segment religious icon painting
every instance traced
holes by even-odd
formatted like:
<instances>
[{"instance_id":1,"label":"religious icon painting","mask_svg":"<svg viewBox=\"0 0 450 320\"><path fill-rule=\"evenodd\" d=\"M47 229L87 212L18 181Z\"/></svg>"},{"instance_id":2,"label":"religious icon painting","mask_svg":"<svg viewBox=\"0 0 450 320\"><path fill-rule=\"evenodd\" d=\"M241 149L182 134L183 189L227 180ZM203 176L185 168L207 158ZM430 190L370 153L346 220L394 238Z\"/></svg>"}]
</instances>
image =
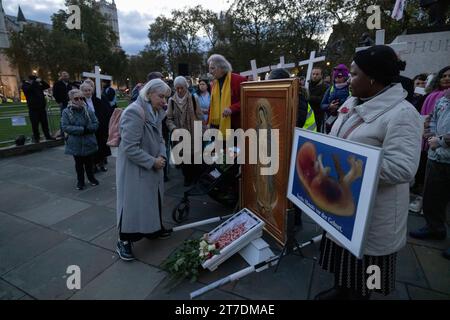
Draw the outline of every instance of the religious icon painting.
<instances>
[{"instance_id":1,"label":"religious icon painting","mask_svg":"<svg viewBox=\"0 0 450 320\"><path fill-rule=\"evenodd\" d=\"M341 244L356 256L361 257L363 252L364 242L373 202L377 188L382 154L382 149L318 133L296 128L293 143L290 167L288 194L288 198Z\"/></svg>"},{"instance_id":2,"label":"religious icon painting","mask_svg":"<svg viewBox=\"0 0 450 320\"><path fill-rule=\"evenodd\" d=\"M259 216L265 223L265 230L283 246L286 241L286 211L293 206L286 197L287 184L289 172L290 155L295 124L298 99L298 79L286 79L284 80L277 80L243 83L241 89L241 123L243 131L248 133L254 129L256 140L246 139L245 150L245 163L242 167L241 190L241 207L246 207ZM256 155L253 160L250 158Z\"/></svg>"}]
</instances>

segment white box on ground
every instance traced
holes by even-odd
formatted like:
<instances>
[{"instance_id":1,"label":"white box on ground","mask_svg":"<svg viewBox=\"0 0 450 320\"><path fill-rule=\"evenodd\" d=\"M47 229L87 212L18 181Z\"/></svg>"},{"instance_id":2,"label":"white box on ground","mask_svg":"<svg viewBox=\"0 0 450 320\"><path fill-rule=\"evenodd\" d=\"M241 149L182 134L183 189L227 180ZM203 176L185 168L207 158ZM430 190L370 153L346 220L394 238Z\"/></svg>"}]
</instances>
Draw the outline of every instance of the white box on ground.
<instances>
[{"instance_id":1,"label":"white box on ground","mask_svg":"<svg viewBox=\"0 0 450 320\"><path fill-rule=\"evenodd\" d=\"M222 263L230 257L242 249L254 240L261 237L265 223L257 216L248 209L244 208L206 235L209 243L223 243L223 241L227 242L227 238L231 237L232 241L221 248L220 253L202 263L202 267L211 271L214 271ZM242 230L238 234L240 235L236 237L236 230Z\"/></svg>"},{"instance_id":2,"label":"white box on ground","mask_svg":"<svg viewBox=\"0 0 450 320\"><path fill-rule=\"evenodd\" d=\"M267 243L261 237L252 241L238 253L245 259L248 264L253 266L257 264L268 260L274 256L274 254ZM265 267L257 271L261 271L269 267L268 263Z\"/></svg>"}]
</instances>

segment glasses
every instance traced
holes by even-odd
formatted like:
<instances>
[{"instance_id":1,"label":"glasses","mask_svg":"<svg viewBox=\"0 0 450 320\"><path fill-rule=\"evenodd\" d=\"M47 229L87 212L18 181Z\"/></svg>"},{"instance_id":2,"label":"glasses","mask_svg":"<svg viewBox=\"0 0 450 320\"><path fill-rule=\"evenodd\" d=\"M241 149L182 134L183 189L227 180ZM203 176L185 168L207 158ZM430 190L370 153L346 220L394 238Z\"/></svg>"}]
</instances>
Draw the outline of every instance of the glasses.
<instances>
[{"instance_id":1,"label":"glasses","mask_svg":"<svg viewBox=\"0 0 450 320\"><path fill-rule=\"evenodd\" d=\"M344 76L342 75L337 75L336 78L344 78Z\"/></svg>"},{"instance_id":2,"label":"glasses","mask_svg":"<svg viewBox=\"0 0 450 320\"><path fill-rule=\"evenodd\" d=\"M73 100L76 101L80 101L83 99L80 97L74 97Z\"/></svg>"}]
</instances>

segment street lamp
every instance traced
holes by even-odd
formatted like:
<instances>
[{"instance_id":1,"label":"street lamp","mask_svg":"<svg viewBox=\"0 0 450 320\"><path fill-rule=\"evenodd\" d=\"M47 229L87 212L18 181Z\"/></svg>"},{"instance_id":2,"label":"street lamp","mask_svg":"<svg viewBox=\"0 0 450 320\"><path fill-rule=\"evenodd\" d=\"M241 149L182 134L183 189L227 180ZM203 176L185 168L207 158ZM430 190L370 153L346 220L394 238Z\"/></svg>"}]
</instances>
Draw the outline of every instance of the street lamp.
<instances>
[{"instance_id":1,"label":"street lamp","mask_svg":"<svg viewBox=\"0 0 450 320\"><path fill-rule=\"evenodd\" d=\"M330 66L330 62L329 61L325 64L328 66Z\"/></svg>"}]
</instances>

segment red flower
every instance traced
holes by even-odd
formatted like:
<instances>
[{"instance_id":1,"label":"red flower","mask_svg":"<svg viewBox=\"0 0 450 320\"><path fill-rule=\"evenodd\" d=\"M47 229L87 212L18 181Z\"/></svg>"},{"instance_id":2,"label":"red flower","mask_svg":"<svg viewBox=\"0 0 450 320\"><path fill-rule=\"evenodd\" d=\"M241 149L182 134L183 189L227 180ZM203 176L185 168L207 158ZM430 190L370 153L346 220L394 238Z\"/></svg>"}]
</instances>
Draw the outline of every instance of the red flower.
<instances>
[{"instance_id":1,"label":"red flower","mask_svg":"<svg viewBox=\"0 0 450 320\"><path fill-rule=\"evenodd\" d=\"M349 108L345 107L343 107L339 109L340 114L341 113L344 113L345 114L349 112Z\"/></svg>"}]
</instances>

